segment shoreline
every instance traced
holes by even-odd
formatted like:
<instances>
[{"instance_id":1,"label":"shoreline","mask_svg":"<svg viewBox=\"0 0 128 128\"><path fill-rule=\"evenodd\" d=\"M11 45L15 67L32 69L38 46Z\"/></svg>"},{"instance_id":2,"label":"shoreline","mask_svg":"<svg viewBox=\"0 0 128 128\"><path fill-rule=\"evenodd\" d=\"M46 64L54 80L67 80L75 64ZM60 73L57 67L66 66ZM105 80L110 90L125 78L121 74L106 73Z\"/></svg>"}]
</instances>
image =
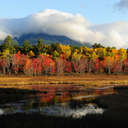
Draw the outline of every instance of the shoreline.
<instances>
[{"instance_id":1,"label":"shoreline","mask_svg":"<svg viewBox=\"0 0 128 128\"><path fill-rule=\"evenodd\" d=\"M33 86L50 87L57 87L76 86L80 86L84 88L100 88L109 87L114 86L112 87L124 86L128 86L128 75L120 74L122 75L115 75L97 74L98 75L90 74L84 74L80 75L80 74L78 75L61 75L53 76L55 75L45 76L37 76L33 77L29 76L8 76L0 77L0 88L10 88L25 89L29 89L29 90L33 89Z\"/></svg>"}]
</instances>

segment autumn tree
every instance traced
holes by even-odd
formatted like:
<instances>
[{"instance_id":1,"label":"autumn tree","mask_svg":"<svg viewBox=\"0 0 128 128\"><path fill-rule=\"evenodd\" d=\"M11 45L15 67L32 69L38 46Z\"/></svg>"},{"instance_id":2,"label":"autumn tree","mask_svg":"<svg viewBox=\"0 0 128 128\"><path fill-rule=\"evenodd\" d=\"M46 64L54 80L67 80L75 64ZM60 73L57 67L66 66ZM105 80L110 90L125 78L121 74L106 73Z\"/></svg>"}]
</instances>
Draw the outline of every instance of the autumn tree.
<instances>
[{"instance_id":1,"label":"autumn tree","mask_svg":"<svg viewBox=\"0 0 128 128\"><path fill-rule=\"evenodd\" d=\"M30 40L25 40L23 43L21 49L22 47L22 53L27 54L32 48L32 44L28 41Z\"/></svg>"},{"instance_id":2,"label":"autumn tree","mask_svg":"<svg viewBox=\"0 0 128 128\"><path fill-rule=\"evenodd\" d=\"M43 40L42 39L38 39L36 47L37 49L36 54L39 55L43 52L44 44L43 45Z\"/></svg>"},{"instance_id":3,"label":"autumn tree","mask_svg":"<svg viewBox=\"0 0 128 128\"><path fill-rule=\"evenodd\" d=\"M10 54L12 54L16 53L16 48L18 47L18 43L14 40L13 40L11 36L7 36L5 39L3 44L1 46L3 51L4 50L9 49Z\"/></svg>"}]
</instances>

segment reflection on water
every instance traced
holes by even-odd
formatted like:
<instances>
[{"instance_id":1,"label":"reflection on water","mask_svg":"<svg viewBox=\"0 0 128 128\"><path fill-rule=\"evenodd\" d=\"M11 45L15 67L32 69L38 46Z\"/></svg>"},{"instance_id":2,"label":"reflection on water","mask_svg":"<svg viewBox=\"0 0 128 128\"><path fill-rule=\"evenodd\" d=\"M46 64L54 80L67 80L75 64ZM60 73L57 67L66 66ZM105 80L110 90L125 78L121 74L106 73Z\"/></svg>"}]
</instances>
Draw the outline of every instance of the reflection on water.
<instances>
[{"instance_id":1,"label":"reflection on water","mask_svg":"<svg viewBox=\"0 0 128 128\"><path fill-rule=\"evenodd\" d=\"M10 103L2 104L0 106L0 115L4 114L21 113L29 113L38 112L45 115L56 116L64 116L66 117L71 116L75 118L79 118L88 114L102 114L104 110L101 108L100 108L95 104L91 103L91 100L95 98L97 96L106 94L110 94L114 93L113 89L112 87L108 88L90 89L85 89L84 87L80 86L63 86L63 85L60 87L49 87L33 86L33 89L41 91L39 93L31 95L25 99L24 100L20 100L14 103Z\"/></svg>"},{"instance_id":2,"label":"reflection on water","mask_svg":"<svg viewBox=\"0 0 128 128\"><path fill-rule=\"evenodd\" d=\"M0 110L0 115L6 114L23 113L28 113L39 112L40 114L52 116L62 116L67 117L80 118L87 115L88 114L101 114L105 111L101 108L97 108L99 107L95 104L83 104L83 106L82 107L78 107L74 109L67 103L66 105L65 103L65 106L60 105L62 104L57 104L49 106L41 106L41 107L37 109L38 108L26 108L24 104L14 104L9 106L9 105L3 107L5 108L1 109Z\"/></svg>"},{"instance_id":3,"label":"reflection on water","mask_svg":"<svg viewBox=\"0 0 128 128\"><path fill-rule=\"evenodd\" d=\"M58 105L51 106L47 107L44 107L41 111L42 114L56 116L63 116L67 117L80 118L87 115L88 114L102 114L104 110L101 108L97 108L99 107L94 104L86 104L88 105L84 105L82 108L78 108L74 109L70 108L70 106L63 107Z\"/></svg>"}]
</instances>

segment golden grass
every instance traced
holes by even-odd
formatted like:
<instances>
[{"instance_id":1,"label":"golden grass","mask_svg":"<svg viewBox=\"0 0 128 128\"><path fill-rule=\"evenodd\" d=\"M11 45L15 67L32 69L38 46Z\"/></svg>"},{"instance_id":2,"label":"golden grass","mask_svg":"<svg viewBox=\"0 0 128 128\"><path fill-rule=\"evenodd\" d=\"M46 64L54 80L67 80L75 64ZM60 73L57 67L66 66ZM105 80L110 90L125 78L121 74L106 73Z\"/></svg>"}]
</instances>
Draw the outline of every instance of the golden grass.
<instances>
[{"instance_id":1,"label":"golden grass","mask_svg":"<svg viewBox=\"0 0 128 128\"><path fill-rule=\"evenodd\" d=\"M35 77L17 76L12 76L6 77L8 76L2 77L0 77L0 88L19 88L32 89L33 85L48 86L58 86L62 85L62 84L66 86L71 85L83 85L85 87L90 88L94 88L108 86L115 86L124 85L128 85L128 75L108 75L102 74L97 75L91 74L87 74L83 75L74 75L66 76L62 75L52 76L41 76Z\"/></svg>"}]
</instances>

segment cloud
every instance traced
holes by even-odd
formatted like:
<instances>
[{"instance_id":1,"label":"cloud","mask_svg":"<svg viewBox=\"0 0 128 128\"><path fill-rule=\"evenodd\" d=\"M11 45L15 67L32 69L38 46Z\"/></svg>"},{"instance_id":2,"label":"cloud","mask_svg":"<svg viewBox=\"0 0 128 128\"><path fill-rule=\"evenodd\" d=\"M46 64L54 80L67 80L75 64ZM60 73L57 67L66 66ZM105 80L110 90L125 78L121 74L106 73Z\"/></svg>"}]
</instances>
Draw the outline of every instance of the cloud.
<instances>
[{"instance_id":1,"label":"cloud","mask_svg":"<svg viewBox=\"0 0 128 128\"><path fill-rule=\"evenodd\" d=\"M101 24L97 25L89 23L87 19L81 15L79 14L75 14L75 15L68 13L62 12L55 10L49 10L49 9L42 12L36 13L24 18L18 19L0 19L0 39L4 39L7 35L10 35L14 37L29 33L45 33L53 35L61 35L66 36L74 40L79 41L82 43L88 42L92 43L92 44L97 42L102 44L105 46L116 46L117 48L124 47L124 48L128 47L128 35L127 37L128 29L128 22L118 22L110 24Z\"/></svg>"},{"instance_id":2,"label":"cloud","mask_svg":"<svg viewBox=\"0 0 128 128\"><path fill-rule=\"evenodd\" d=\"M120 0L116 5L117 7L122 8L128 8L128 0Z\"/></svg>"}]
</instances>

